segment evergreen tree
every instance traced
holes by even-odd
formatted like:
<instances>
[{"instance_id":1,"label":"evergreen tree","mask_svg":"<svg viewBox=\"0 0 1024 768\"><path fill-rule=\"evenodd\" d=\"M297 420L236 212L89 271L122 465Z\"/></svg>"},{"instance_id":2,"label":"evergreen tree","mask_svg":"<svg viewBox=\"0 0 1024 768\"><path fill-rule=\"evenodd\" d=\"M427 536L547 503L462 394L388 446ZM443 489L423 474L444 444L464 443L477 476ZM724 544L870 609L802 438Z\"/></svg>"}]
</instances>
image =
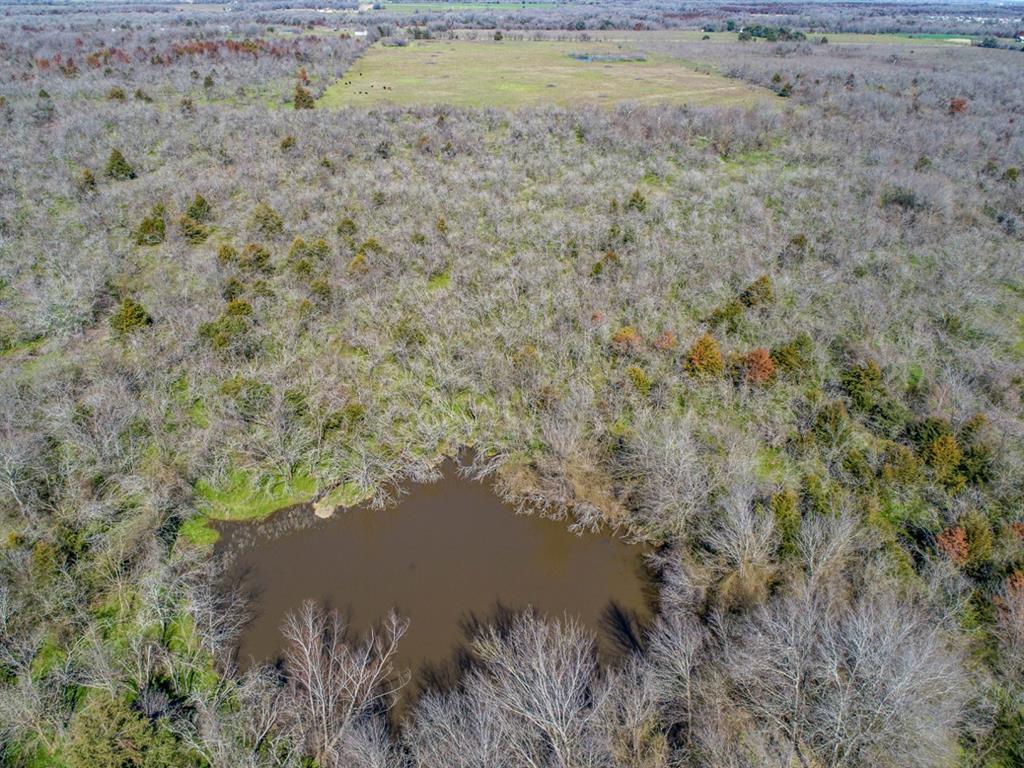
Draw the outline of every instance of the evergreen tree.
<instances>
[{"instance_id":1,"label":"evergreen tree","mask_svg":"<svg viewBox=\"0 0 1024 768\"><path fill-rule=\"evenodd\" d=\"M112 149L105 168L105 175L109 178L116 180L124 180L136 178L136 173L134 169L118 149Z\"/></svg>"},{"instance_id":2,"label":"evergreen tree","mask_svg":"<svg viewBox=\"0 0 1024 768\"><path fill-rule=\"evenodd\" d=\"M304 109L314 109L314 100L310 91L297 84L295 90L293 102L295 110Z\"/></svg>"}]
</instances>

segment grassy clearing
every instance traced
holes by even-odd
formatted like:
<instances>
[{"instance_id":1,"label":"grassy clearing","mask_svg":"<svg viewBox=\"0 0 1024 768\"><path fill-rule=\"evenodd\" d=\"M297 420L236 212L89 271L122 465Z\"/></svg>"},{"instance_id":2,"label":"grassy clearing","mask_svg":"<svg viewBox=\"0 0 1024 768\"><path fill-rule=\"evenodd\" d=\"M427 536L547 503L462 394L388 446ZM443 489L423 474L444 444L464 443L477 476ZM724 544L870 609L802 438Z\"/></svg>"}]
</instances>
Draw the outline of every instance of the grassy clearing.
<instances>
[{"instance_id":1,"label":"grassy clearing","mask_svg":"<svg viewBox=\"0 0 1024 768\"><path fill-rule=\"evenodd\" d=\"M316 480L307 473L299 472L290 477L263 475L242 469L231 471L225 482L217 484L201 481L196 484L196 495L202 505L204 517L196 517L184 523L180 531L181 535L192 543L203 546L210 545L218 540L220 534L209 525L209 520L256 520L264 518L282 508L310 501L316 492Z\"/></svg>"},{"instance_id":2,"label":"grassy clearing","mask_svg":"<svg viewBox=\"0 0 1024 768\"><path fill-rule=\"evenodd\" d=\"M382 104L410 105L444 103L465 107L518 107L542 104L568 105L585 103L612 104L624 102L746 105L775 98L772 93L723 77L696 72L677 60L659 55L648 55L645 61L582 61L569 56L573 53L605 55L633 55L637 52L612 43L592 43L552 41L428 41L412 41L407 47L373 47L349 71L346 77L329 87L317 104L324 107L364 106Z\"/></svg>"},{"instance_id":3,"label":"grassy clearing","mask_svg":"<svg viewBox=\"0 0 1024 768\"><path fill-rule=\"evenodd\" d=\"M214 485L201 481L196 486L197 495L206 505L205 512L212 518L223 520L234 520L257 519L265 517L277 509L310 500L316 491L316 482L309 474L299 472L290 477L257 475L243 469L232 470L225 483Z\"/></svg>"},{"instance_id":4,"label":"grassy clearing","mask_svg":"<svg viewBox=\"0 0 1024 768\"><path fill-rule=\"evenodd\" d=\"M824 33L830 44L870 44L874 43L895 44L940 45L969 46L973 43L972 37L952 35L922 34L869 34L847 33ZM813 39L820 35L807 35Z\"/></svg>"},{"instance_id":5,"label":"grassy clearing","mask_svg":"<svg viewBox=\"0 0 1024 768\"><path fill-rule=\"evenodd\" d=\"M961 35L933 34L883 34L837 33L803 30L809 42L813 42L825 36L830 44L910 44L970 46L973 41L972 37ZM667 42L693 42L734 43L738 42L738 33L734 31L706 33L700 30L653 30L649 31L616 30L605 32L591 33L596 39L606 43L625 43L646 41ZM750 45L776 45L758 37L745 44Z\"/></svg>"}]
</instances>

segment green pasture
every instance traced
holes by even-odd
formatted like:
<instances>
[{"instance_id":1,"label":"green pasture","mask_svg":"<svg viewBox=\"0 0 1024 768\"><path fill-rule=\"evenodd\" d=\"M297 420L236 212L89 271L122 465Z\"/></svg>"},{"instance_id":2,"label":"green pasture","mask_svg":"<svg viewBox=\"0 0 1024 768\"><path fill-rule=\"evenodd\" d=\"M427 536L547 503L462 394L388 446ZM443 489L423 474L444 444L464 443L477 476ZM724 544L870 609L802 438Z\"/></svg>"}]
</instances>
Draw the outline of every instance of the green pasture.
<instances>
[{"instance_id":1,"label":"green pasture","mask_svg":"<svg viewBox=\"0 0 1024 768\"><path fill-rule=\"evenodd\" d=\"M318 107L370 106L383 104L414 105L443 103L466 107L518 107L543 104L567 105L585 103L612 105L623 102L745 105L775 98L770 92L727 78L696 71L680 61L660 54L648 54L644 61L582 61L569 54L631 56L643 53L630 47L604 42L487 40L434 40L412 41L405 47L373 46L340 80L329 87L318 102Z\"/></svg>"}]
</instances>

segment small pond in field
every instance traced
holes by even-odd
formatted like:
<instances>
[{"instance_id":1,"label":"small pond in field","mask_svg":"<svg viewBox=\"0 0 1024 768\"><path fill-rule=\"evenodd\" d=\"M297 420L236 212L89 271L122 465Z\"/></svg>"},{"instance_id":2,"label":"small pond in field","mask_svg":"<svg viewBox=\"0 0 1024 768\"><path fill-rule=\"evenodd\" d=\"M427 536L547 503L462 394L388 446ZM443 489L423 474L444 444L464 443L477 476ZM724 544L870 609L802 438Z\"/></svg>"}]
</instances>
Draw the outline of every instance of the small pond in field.
<instances>
[{"instance_id":1,"label":"small pond in field","mask_svg":"<svg viewBox=\"0 0 1024 768\"><path fill-rule=\"evenodd\" d=\"M394 608L411 623L399 646L397 665L414 674L448 662L464 637L463 628L470 617L486 620L498 605L515 611L530 606L550 617L574 616L601 636L611 606L642 619L650 616L651 581L644 567L644 550L608 535L570 533L566 523L522 514L500 500L489 484L464 479L451 462L445 465L443 479L433 484L411 484L395 506L384 509L357 508L337 511L332 519L317 520L308 506L290 509L258 525L242 523L222 524L220 549L229 555L228 583L241 583L253 592L253 617L240 638L239 664L278 659L282 646L281 625L286 614L308 599L325 602L347 614L355 630L365 631ZM606 633L598 647L608 647Z\"/></svg>"}]
</instances>

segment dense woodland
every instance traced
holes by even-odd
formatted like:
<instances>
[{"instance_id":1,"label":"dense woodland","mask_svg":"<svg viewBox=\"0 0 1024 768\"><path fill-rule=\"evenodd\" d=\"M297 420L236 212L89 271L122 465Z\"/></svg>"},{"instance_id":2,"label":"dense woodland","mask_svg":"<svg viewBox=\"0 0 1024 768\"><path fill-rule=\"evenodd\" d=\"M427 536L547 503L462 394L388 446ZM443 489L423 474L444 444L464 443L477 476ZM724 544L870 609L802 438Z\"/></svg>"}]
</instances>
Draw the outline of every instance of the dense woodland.
<instances>
[{"instance_id":1,"label":"dense woodland","mask_svg":"<svg viewBox=\"0 0 1024 768\"><path fill-rule=\"evenodd\" d=\"M971 34L1011 39L1024 28L1024 7L1019 3L916 2L912 3L860 2L749 2L717 3L671 0L490 0L454 2L443 0L422 0L412 3L374 1L372 14L358 9L371 4L349 0L252 0L242 3L197 3L191 14L186 7L175 3L117 2L110 0L100 5L67 1L35 3L30 0L15 0L4 7L4 17L34 27L111 21L144 25L149 29L180 24L198 27L228 23L255 25L293 24L325 29L354 21L368 27L421 25L436 32L457 29L578 30L731 29L757 24L827 32Z\"/></svg>"},{"instance_id":2,"label":"dense woodland","mask_svg":"<svg viewBox=\"0 0 1024 768\"><path fill-rule=\"evenodd\" d=\"M13 6L0 17L0 759L9 766L613 767L1018 766L1024 763L1024 107L1020 52L972 47L639 41L635 45L776 91L773 103L746 109L639 107L559 109L303 109L371 44L325 28L284 34L269 3L229 35L199 14ZM660 596L653 621L620 625L621 656L599 665L593 637L570 618L511 616L473 631L461 665L398 718L388 713L404 674L391 661L406 624L394 615L368 636L354 637L339 614L309 603L288 619L283 663L237 670L234 642L251 606L223 586L202 511L212 494L249 486L284 504L302 497L387 502L404 480L431 480L443 455L473 447L475 476L495 476L503 492L580 528L600 528L654 546ZM840 8L800 6L808 16L840 18ZM654 2L609 13L657 13Z\"/></svg>"}]
</instances>

